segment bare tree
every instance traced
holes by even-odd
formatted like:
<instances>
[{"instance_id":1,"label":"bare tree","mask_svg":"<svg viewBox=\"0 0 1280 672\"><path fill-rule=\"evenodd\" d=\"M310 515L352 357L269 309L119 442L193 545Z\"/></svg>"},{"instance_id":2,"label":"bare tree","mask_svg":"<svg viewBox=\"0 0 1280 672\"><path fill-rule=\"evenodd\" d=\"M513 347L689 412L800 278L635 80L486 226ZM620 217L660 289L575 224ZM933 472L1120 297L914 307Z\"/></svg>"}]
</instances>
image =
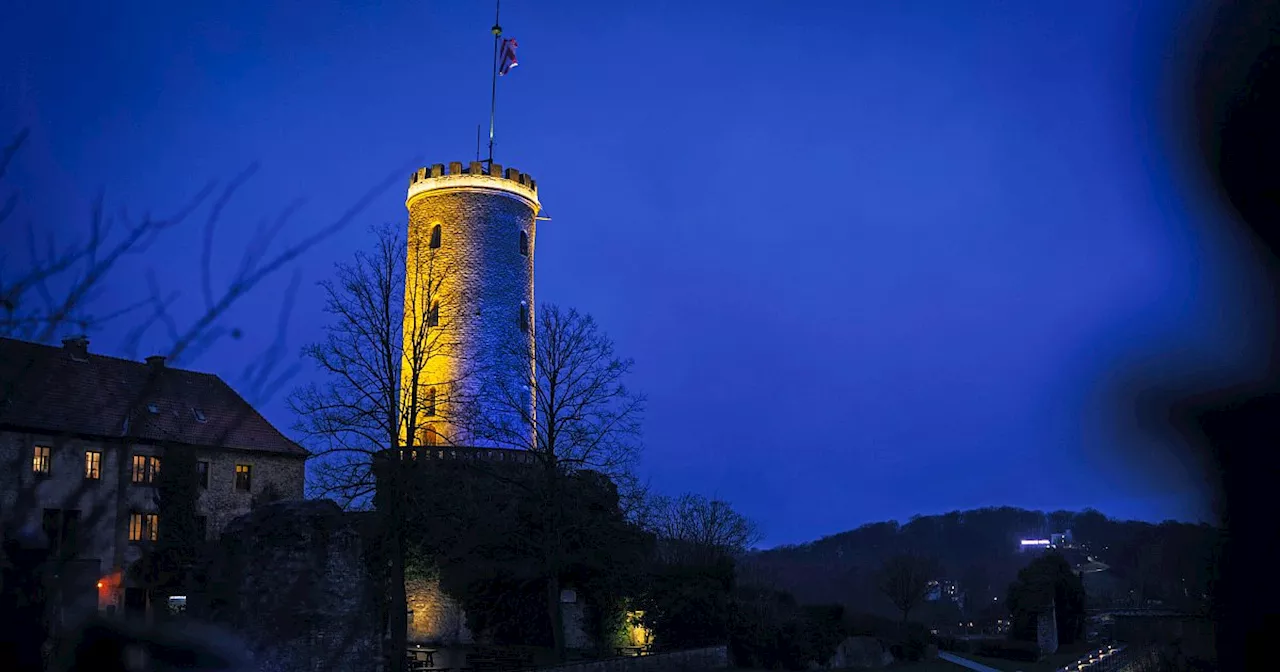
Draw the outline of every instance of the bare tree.
<instances>
[{"instance_id":1,"label":"bare tree","mask_svg":"<svg viewBox=\"0 0 1280 672\"><path fill-rule=\"evenodd\" d=\"M592 471L609 478L618 487L623 502L637 502L639 489L634 469L640 450L640 422L646 399L626 387L624 380L633 367L633 360L616 357L613 343L590 316L544 303L537 313L533 338L510 341L501 354L500 365L483 375L473 413L467 419L472 435L490 444L529 452L534 461L531 477L513 480L513 484L538 503L539 522L521 532L530 536L526 545L534 549L546 589L546 602L557 655L564 656L564 626L560 598L560 579L570 559L568 522L582 518L568 513L575 503L567 480L577 472Z\"/></svg>"},{"instance_id":2,"label":"bare tree","mask_svg":"<svg viewBox=\"0 0 1280 672\"><path fill-rule=\"evenodd\" d=\"M303 386L290 395L290 405L298 417L296 429L306 438L314 456L312 493L316 496L334 497L346 508L367 508L376 489L375 458L389 449L410 449L449 440L447 433L435 430L458 405L446 394L461 387L448 373L456 368L435 365L453 352L448 312L431 311L450 272L430 248L414 250L394 226L376 228L373 250L356 252L354 262L337 264L335 279L319 282L325 297L325 310L332 318L323 341L306 346L303 353L324 373L324 381ZM420 263L408 265L411 250Z\"/></svg>"},{"instance_id":3,"label":"bare tree","mask_svg":"<svg viewBox=\"0 0 1280 672\"><path fill-rule=\"evenodd\" d=\"M934 563L920 556L909 554L900 554L890 558L885 562L880 571L878 585L880 590L902 613L902 623L906 622L911 611L923 601L930 589L929 583L933 577Z\"/></svg>"},{"instance_id":4,"label":"bare tree","mask_svg":"<svg viewBox=\"0 0 1280 672\"><path fill-rule=\"evenodd\" d=\"M238 263L215 263L214 243L228 204L257 170L252 166L222 187L212 181L168 217L133 219L123 208L109 213L102 195L95 199L86 235L63 243L30 220L23 228L12 226L22 215L20 191L3 181L28 134L24 130L0 152L0 257L0 337L48 343L67 333L101 335L111 328L124 333L119 353L133 359L144 339L158 330L167 344L159 350L170 364L189 363L220 339L239 339L244 332L224 324L234 305L317 244L345 227L396 178L399 171L390 173L333 221L311 226L301 240L273 252L272 245L300 210L301 201L290 203L274 217L264 222L245 245ZM201 263L198 277L185 284L200 287L200 310L184 321L174 307L181 297L177 291L162 291L153 273L145 273L145 283L130 287L125 299L113 306L105 297L104 286L166 234L183 229L202 208L207 211L201 229ZM277 323L271 343L259 356L246 359L239 391L247 398L262 404L298 370L283 364L284 333L297 285L297 273L284 294ZM39 395L48 391L30 378L32 362L5 362L0 380L0 407L17 395ZM6 507L5 522L16 524L37 506L33 487L20 487ZM155 391L155 376L117 419L127 440L129 421ZM79 524L85 527L101 524L106 508L91 508ZM86 495L89 482L67 494L64 506L71 506ZM22 456L15 455L16 462L0 465L0 473L20 474ZM232 273L220 290L214 276L217 269L230 269ZM57 565L45 569L58 574Z\"/></svg>"},{"instance_id":5,"label":"bare tree","mask_svg":"<svg viewBox=\"0 0 1280 672\"><path fill-rule=\"evenodd\" d=\"M723 556L734 556L745 552L761 540L761 535L756 524L732 508L728 502L689 493L676 498L661 496L654 497L648 526L663 543L661 551L665 560L675 562L700 562Z\"/></svg>"},{"instance_id":6,"label":"bare tree","mask_svg":"<svg viewBox=\"0 0 1280 672\"><path fill-rule=\"evenodd\" d=\"M389 224L376 230L373 250L357 252L353 262L338 264L335 279L321 282L327 312L332 318L323 341L307 346L303 353L321 369L325 380L302 387L291 394L290 403L298 418L296 427L313 447L312 493L337 498L346 508L365 508L376 501L392 569L388 578L390 647L388 655L395 670L404 665L403 652L407 635L405 576L405 526L409 465L419 449L448 439L438 428L445 425L451 409L458 407L447 391L462 388L450 373L460 367L443 365L454 351L447 310L442 318L437 306L450 272L446 264L437 257L435 248L410 240Z\"/></svg>"}]
</instances>

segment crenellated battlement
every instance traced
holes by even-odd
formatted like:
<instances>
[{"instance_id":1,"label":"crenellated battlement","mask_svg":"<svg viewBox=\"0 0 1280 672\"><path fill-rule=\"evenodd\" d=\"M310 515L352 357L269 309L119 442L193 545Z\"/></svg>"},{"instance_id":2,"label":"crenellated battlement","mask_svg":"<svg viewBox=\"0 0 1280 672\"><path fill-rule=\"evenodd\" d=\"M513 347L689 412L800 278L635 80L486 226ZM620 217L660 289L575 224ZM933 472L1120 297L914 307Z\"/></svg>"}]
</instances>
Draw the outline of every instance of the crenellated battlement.
<instances>
[{"instance_id":1,"label":"crenellated battlement","mask_svg":"<svg viewBox=\"0 0 1280 672\"><path fill-rule=\"evenodd\" d=\"M406 207L417 197L426 193L447 190L493 190L514 195L526 200L536 210L540 209L536 181L529 175L513 168L504 169L500 164L492 163L486 171L483 161L473 161L465 165L461 162L452 162L446 165L437 163L417 170L410 177L406 201Z\"/></svg>"}]
</instances>

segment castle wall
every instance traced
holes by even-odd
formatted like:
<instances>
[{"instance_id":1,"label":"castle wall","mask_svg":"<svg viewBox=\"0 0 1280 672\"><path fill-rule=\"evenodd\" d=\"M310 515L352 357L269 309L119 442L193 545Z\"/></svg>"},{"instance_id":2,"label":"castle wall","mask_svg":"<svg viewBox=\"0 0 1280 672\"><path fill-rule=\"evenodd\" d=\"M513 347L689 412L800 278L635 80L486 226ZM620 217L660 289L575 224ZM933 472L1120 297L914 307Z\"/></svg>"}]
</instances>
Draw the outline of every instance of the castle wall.
<instances>
[{"instance_id":1,"label":"castle wall","mask_svg":"<svg viewBox=\"0 0 1280 672\"><path fill-rule=\"evenodd\" d=\"M429 576L408 576L405 583L407 607L410 612L408 622L408 640L410 644L419 644L443 646L472 643L472 637L466 625L466 619L461 604L441 590L438 578Z\"/></svg>"},{"instance_id":2,"label":"castle wall","mask_svg":"<svg viewBox=\"0 0 1280 672\"><path fill-rule=\"evenodd\" d=\"M381 663L380 637L385 615L381 610L378 583L370 573L369 544L358 517L341 511L332 501L284 501L260 507L228 523L211 568L208 589L190 597L187 607L192 615L230 628L244 643L244 647L258 672L341 670L355 672L375 672Z\"/></svg>"}]
</instances>

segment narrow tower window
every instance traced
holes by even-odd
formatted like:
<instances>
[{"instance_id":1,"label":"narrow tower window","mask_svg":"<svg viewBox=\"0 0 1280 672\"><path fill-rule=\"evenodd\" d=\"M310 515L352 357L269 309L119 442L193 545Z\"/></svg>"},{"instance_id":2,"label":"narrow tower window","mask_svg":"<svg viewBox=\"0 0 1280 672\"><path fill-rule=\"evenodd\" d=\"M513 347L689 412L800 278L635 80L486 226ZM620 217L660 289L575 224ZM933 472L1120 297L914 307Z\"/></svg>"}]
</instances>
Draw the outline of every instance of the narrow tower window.
<instances>
[{"instance_id":1,"label":"narrow tower window","mask_svg":"<svg viewBox=\"0 0 1280 672\"><path fill-rule=\"evenodd\" d=\"M439 248L441 245L441 225L437 224L432 227L429 245L430 248Z\"/></svg>"},{"instance_id":2,"label":"narrow tower window","mask_svg":"<svg viewBox=\"0 0 1280 672\"><path fill-rule=\"evenodd\" d=\"M427 316L427 326L432 327L438 326L439 322L439 302L433 302Z\"/></svg>"},{"instance_id":3,"label":"narrow tower window","mask_svg":"<svg viewBox=\"0 0 1280 672\"><path fill-rule=\"evenodd\" d=\"M427 402L425 411L425 415L430 416L436 416L437 391L437 387L430 387L427 396Z\"/></svg>"},{"instance_id":4,"label":"narrow tower window","mask_svg":"<svg viewBox=\"0 0 1280 672\"><path fill-rule=\"evenodd\" d=\"M519 247L521 255L528 256L529 252L529 240L527 231L522 230L520 233Z\"/></svg>"},{"instance_id":5,"label":"narrow tower window","mask_svg":"<svg viewBox=\"0 0 1280 672\"><path fill-rule=\"evenodd\" d=\"M529 315L527 302L522 301L520 305L520 327L522 331L527 332L529 328Z\"/></svg>"}]
</instances>

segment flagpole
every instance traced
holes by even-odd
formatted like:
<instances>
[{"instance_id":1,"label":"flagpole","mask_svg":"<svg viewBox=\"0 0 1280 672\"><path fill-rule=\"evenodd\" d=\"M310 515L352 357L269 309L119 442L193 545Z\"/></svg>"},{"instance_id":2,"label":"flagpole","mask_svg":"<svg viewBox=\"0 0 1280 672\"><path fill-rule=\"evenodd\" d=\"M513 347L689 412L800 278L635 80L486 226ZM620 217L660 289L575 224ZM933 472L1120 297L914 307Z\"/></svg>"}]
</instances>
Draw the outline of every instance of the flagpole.
<instances>
[{"instance_id":1,"label":"flagpole","mask_svg":"<svg viewBox=\"0 0 1280 672\"><path fill-rule=\"evenodd\" d=\"M498 61L501 42L501 28L499 20L500 8L500 0L496 0L495 15L495 23L492 29L495 41L492 73L491 96L491 110L488 155L488 166L492 167L493 161L494 132L496 105L496 80L498 72Z\"/></svg>"}]
</instances>

